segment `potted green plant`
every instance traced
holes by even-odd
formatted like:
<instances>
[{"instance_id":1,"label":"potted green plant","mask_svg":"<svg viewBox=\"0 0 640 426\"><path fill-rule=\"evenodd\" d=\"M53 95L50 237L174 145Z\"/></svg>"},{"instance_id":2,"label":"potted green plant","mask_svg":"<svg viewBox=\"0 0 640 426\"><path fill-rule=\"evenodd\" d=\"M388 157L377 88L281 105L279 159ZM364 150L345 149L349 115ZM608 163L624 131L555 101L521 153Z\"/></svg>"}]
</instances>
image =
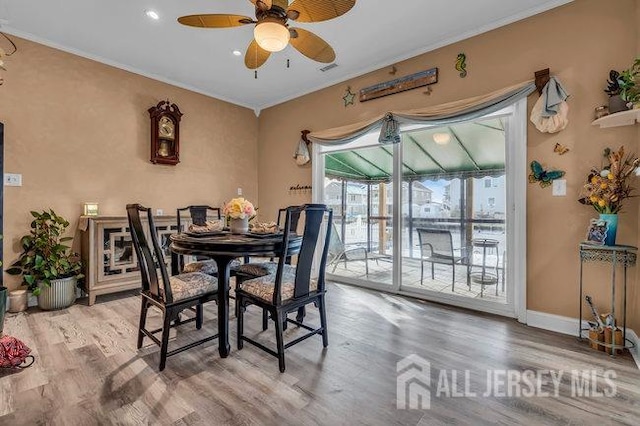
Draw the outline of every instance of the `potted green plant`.
<instances>
[{"instance_id":1,"label":"potted green plant","mask_svg":"<svg viewBox=\"0 0 640 426\"><path fill-rule=\"evenodd\" d=\"M628 109L626 104L627 102L621 98L621 88L618 80L620 76L619 72L615 70L610 70L609 77L605 91L609 96L609 113L613 114L614 113L626 110Z\"/></svg>"},{"instance_id":2,"label":"potted green plant","mask_svg":"<svg viewBox=\"0 0 640 426\"><path fill-rule=\"evenodd\" d=\"M12 275L22 275L23 282L34 295L38 297L38 306L42 309L49 310L66 308L75 302L77 280L82 277L81 270L82 265L77 254L72 252L69 246L63 244L73 238L63 236L70 223L52 210L40 212L30 212L34 219L31 223L31 229L30 233L22 237L20 241L23 251L18 258L6 272Z\"/></svg>"},{"instance_id":3,"label":"potted green plant","mask_svg":"<svg viewBox=\"0 0 640 426\"><path fill-rule=\"evenodd\" d=\"M620 88L620 95L623 100L627 102L627 106L632 107L639 103L640 103L640 90L638 78L640 74L640 58L636 58L631 67L621 72L617 80Z\"/></svg>"}]
</instances>

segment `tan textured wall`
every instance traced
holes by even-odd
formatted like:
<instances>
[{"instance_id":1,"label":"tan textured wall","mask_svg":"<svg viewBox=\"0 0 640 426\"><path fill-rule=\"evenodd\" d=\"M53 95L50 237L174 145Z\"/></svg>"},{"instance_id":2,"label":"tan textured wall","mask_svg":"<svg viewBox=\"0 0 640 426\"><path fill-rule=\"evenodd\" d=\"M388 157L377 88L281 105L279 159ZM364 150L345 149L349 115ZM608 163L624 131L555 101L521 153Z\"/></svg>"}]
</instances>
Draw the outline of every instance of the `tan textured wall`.
<instances>
[{"instance_id":1,"label":"tan textured wall","mask_svg":"<svg viewBox=\"0 0 640 426\"><path fill-rule=\"evenodd\" d=\"M22 173L23 187L5 187L4 209L5 221L4 257L6 264L16 258L18 238L28 231L29 211L52 208L70 220L74 230L84 201L100 202L100 214L125 215L124 205L133 201L164 210L166 214L174 214L176 207L199 203L209 203L216 206L234 196L237 187L242 187L247 198L257 200L257 142L258 120L253 111L34 43L17 39L19 52L7 61L8 71L4 73L5 83L0 89L0 121L5 122L5 172ZM176 166L153 165L149 162L150 130L148 108L167 98L176 103L184 114L181 124L181 163ZM17 279L4 274L5 283L14 288Z\"/></svg>"},{"instance_id":2,"label":"tan textured wall","mask_svg":"<svg viewBox=\"0 0 640 426\"><path fill-rule=\"evenodd\" d=\"M528 309L576 318L578 309L577 292L579 262L576 244L583 240L589 219L596 216L595 211L576 202L580 188L591 165L599 165L603 147L623 144L632 151L639 151L637 130L631 127L603 130L591 126L595 107L607 102L603 90L609 68L622 69L630 64L637 50L636 1L618 0L615 8L600 0L580 0L571 4L397 64L399 75L405 75L434 66L439 67L440 75L431 95L425 95L419 89L344 108L341 98L347 86L355 90L390 78L386 68L265 110L260 116L259 149L259 173L260 205L263 212L274 212L281 206L307 201L310 197L289 194L287 188L298 183L303 185L311 183L311 167L297 167L291 158L302 129L320 130L351 123L391 109L402 109L439 104L484 93L532 78L535 70L549 67L570 92L570 123L566 130L556 135L540 134L531 124L528 128L528 161L536 159L549 166L566 170L568 196L552 197L550 188L542 189L537 185L528 185L527 202L528 229L527 252ZM619 243L638 244L638 203L634 199L626 205L620 221ZM600 266L593 266L586 272L591 284L589 290L605 310L608 302L608 270ZM453 67L458 52L466 52L469 75L461 80ZM569 146L572 152L560 157L552 152L556 141ZM640 315L631 311L632 326L640 331ZM534 105L537 95L529 97L529 110ZM640 305L636 299L631 304Z\"/></svg>"}]
</instances>

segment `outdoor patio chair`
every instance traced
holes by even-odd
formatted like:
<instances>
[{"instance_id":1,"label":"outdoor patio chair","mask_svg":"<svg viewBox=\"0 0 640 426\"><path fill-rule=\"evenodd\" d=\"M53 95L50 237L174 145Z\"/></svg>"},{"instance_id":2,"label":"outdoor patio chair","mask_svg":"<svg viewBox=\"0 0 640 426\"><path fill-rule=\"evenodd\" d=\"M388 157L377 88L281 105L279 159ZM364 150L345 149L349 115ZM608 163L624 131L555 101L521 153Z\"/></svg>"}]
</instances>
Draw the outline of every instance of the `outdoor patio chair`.
<instances>
[{"instance_id":1,"label":"outdoor patio chair","mask_svg":"<svg viewBox=\"0 0 640 426\"><path fill-rule=\"evenodd\" d=\"M330 242L328 255L327 266L332 266L331 274L333 273L337 267L339 263L343 262L346 269L347 265L347 262L354 261L365 261L365 267L366 275L370 274L369 273L368 265L369 255L367 251L364 247L359 247L347 248L341 238L336 227L335 222L332 225L332 231L330 237Z\"/></svg>"},{"instance_id":2,"label":"outdoor patio chair","mask_svg":"<svg viewBox=\"0 0 640 426\"><path fill-rule=\"evenodd\" d=\"M421 228L417 228L421 253L421 284L423 283L424 269L424 262L431 262L431 271L432 279L435 279L434 264L438 264L452 265L452 291L454 290L455 282L455 264L461 264L464 258L460 256L455 256L454 252L451 232L447 230Z\"/></svg>"}]
</instances>

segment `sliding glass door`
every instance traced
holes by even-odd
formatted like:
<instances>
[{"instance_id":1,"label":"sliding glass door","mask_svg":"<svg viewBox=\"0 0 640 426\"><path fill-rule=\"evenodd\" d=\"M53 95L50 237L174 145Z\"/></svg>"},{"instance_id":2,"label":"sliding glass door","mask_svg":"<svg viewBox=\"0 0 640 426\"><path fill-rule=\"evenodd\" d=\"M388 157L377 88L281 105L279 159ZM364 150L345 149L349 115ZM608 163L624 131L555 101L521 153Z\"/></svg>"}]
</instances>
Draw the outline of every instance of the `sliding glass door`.
<instances>
[{"instance_id":1,"label":"sliding glass door","mask_svg":"<svg viewBox=\"0 0 640 426\"><path fill-rule=\"evenodd\" d=\"M401 288L414 291L472 299L481 299L501 304L507 303L506 274L504 268L507 250L506 241L506 156L505 117L495 117L459 124L407 131L402 136L402 163L406 169L403 173L403 207L402 211L403 245L402 270L404 279L401 283Z\"/></svg>"},{"instance_id":2,"label":"sliding glass door","mask_svg":"<svg viewBox=\"0 0 640 426\"><path fill-rule=\"evenodd\" d=\"M389 149L382 149L377 145L368 147L364 140L357 146L350 146L343 150L333 150L324 154L323 158L327 168L324 178L324 194L322 202L333 208L334 214L334 235L332 239L327 270L339 280L389 286L393 285L392 266L394 252L393 233L393 155Z\"/></svg>"},{"instance_id":3,"label":"sliding glass door","mask_svg":"<svg viewBox=\"0 0 640 426\"><path fill-rule=\"evenodd\" d=\"M334 207L335 234L327 270L329 279L512 316L519 296L522 306L524 279L524 220L522 214L515 222L516 202L524 209L524 191L516 179L525 175L524 106L516 107L472 121L436 126L416 126L402 130L400 144L382 146L373 132L345 145L317 147L314 163L315 192L314 199ZM523 237L514 248L515 234ZM512 257L521 249L521 257Z\"/></svg>"}]
</instances>

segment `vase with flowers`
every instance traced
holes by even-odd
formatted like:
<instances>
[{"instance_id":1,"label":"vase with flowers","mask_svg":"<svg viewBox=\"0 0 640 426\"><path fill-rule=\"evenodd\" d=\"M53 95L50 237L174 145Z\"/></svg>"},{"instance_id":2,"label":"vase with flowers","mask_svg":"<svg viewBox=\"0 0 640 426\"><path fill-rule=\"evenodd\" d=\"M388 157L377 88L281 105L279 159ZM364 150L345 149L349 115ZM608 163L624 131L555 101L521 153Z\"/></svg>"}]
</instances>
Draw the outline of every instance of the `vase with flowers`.
<instances>
[{"instance_id":1,"label":"vase with flowers","mask_svg":"<svg viewBox=\"0 0 640 426\"><path fill-rule=\"evenodd\" d=\"M622 208L623 201L631 196L634 189L630 181L635 175L636 170L640 164L640 159L633 154L626 154L622 145L617 152L608 148L604 150L605 164L599 168L592 168L587 178L587 182L583 188L584 197L579 200L582 204L591 205L600 215L600 219L607 223L607 233L605 241L605 245L615 245L618 220L618 214Z\"/></svg>"},{"instance_id":2,"label":"vase with flowers","mask_svg":"<svg viewBox=\"0 0 640 426\"><path fill-rule=\"evenodd\" d=\"M248 232L248 221L255 216L256 210L251 202L241 197L235 198L226 203L223 210L225 216L229 224L229 228L232 233L244 233Z\"/></svg>"}]
</instances>

